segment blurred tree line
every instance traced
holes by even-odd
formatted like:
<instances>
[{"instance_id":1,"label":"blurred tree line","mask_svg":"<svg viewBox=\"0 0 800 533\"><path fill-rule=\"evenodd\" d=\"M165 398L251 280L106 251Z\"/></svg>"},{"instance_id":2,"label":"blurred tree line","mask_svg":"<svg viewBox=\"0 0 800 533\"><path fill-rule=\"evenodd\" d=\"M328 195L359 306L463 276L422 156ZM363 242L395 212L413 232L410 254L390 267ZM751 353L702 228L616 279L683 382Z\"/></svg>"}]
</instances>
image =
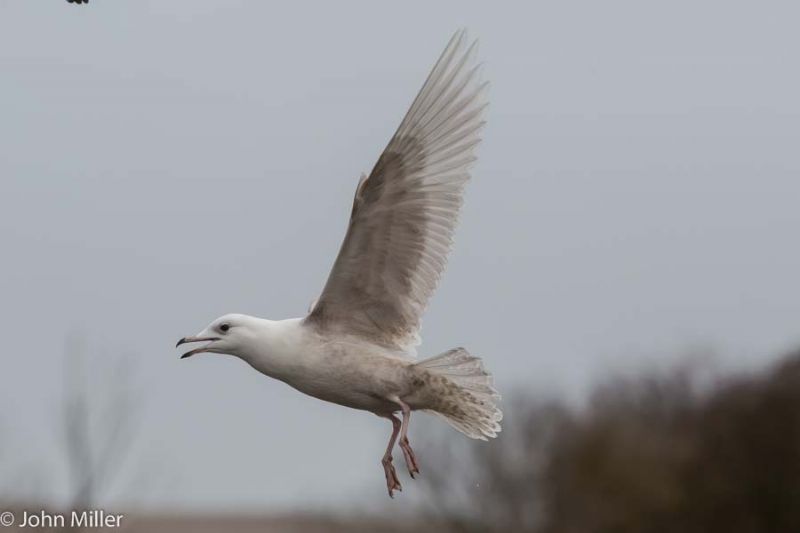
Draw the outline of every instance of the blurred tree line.
<instances>
[{"instance_id":1,"label":"blurred tree line","mask_svg":"<svg viewBox=\"0 0 800 533\"><path fill-rule=\"evenodd\" d=\"M476 532L599 533L723 532L727 533L800 532L800 352L791 354L762 372L732 376L701 384L693 367L625 379L615 379L595 388L584 408L571 408L562 403L537 401L524 394L516 394L505 406L507 414L502 435L494 442L461 444L458 435L438 442L424 456L429 465L420 479L426 489L425 507L443 531Z\"/></svg>"},{"instance_id":2,"label":"blurred tree line","mask_svg":"<svg viewBox=\"0 0 800 533\"><path fill-rule=\"evenodd\" d=\"M401 516L394 502L377 516L363 513L309 514L300 510L292 516L219 516L211 523L208 516L136 517L136 531L386 531L435 531L458 533L530 532L535 533L741 533L800 532L800 350L757 372L745 372L712 380L696 365L609 380L595 388L582 408L558 399L543 400L519 391L503 403L506 416L500 438L488 443L471 441L436 422L435 434L442 437L425 445L423 427L414 425L423 471L416 481L406 483L405 498L419 498L424 513ZM130 461L135 472L144 469L132 446L139 429L138 397L127 365L87 365L80 347L67 352L60 417L63 421L61 441L69 478L69 508L93 508L115 487L133 496L150 491L122 475L121 466ZM96 372L115 376L109 380L87 379ZM108 383L111 388L88 386L96 382Z\"/></svg>"}]
</instances>

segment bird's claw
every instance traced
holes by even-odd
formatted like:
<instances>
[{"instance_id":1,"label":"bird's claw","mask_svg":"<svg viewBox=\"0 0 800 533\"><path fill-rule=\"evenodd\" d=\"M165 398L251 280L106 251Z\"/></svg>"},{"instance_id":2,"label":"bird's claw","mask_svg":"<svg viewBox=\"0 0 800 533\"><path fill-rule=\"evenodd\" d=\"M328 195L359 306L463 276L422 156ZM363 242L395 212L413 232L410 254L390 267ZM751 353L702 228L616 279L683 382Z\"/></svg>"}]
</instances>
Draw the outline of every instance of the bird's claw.
<instances>
[{"instance_id":1,"label":"bird's claw","mask_svg":"<svg viewBox=\"0 0 800 533\"><path fill-rule=\"evenodd\" d=\"M388 493L391 499L394 497L393 492L396 490L402 492L402 487L400 483L395 469L392 463L391 457L382 461L385 472Z\"/></svg>"},{"instance_id":2,"label":"bird's claw","mask_svg":"<svg viewBox=\"0 0 800 533\"><path fill-rule=\"evenodd\" d=\"M407 438L400 441L400 447L404 455L404 458L410 475L412 479L415 479L415 475L420 473L419 467L414 453Z\"/></svg>"}]
</instances>

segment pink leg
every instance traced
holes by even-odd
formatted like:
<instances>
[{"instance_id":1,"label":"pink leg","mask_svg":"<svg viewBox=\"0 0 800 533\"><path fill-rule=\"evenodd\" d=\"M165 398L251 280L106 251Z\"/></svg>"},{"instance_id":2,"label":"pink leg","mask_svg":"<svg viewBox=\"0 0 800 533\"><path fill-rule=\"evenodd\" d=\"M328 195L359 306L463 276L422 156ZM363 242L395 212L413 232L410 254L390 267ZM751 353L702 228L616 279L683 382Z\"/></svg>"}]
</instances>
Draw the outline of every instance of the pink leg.
<instances>
[{"instance_id":1,"label":"pink leg","mask_svg":"<svg viewBox=\"0 0 800 533\"><path fill-rule=\"evenodd\" d=\"M389 496L393 498L393 490L403 491L398 478L394 467L392 463L392 451L401 428L401 422L395 415L391 414L386 416L392 423L393 429L386 451L381 462L384 469Z\"/></svg>"},{"instance_id":2,"label":"pink leg","mask_svg":"<svg viewBox=\"0 0 800 533\"><path fill-rule=\"evenodd\" d=\"M418 464L414 453L407 438L407 434L411 413L410 407L404 402L397 397L396 401L401 406L403 417L401 426L400 439L399 445L404 454L404 458L410 474L413 479L420 471Z\"/></svg>"}]
</instances>

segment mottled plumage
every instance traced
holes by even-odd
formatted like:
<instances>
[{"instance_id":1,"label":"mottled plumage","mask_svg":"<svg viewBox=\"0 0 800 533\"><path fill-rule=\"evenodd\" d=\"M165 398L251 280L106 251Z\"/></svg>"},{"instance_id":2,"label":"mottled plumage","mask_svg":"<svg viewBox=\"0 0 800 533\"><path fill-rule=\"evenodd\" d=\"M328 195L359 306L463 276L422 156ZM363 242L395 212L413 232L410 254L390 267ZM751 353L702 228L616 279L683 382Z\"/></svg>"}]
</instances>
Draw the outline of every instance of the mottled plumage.
<instances>
[{"instance_id":1,"label":"mottled plumage","mask_svg":"<svg viewBox=\"0 0 800 533\"><path fill-rule=\"evenodd\" d=\"M357 186L347 233L324 289L306 317L274 321L242 315L226 315L214 321L197 336L183 338L179 343L207 341L206 345L186 353L184 357L203 352L227 353L240 357L257 370L311 396L348 407L369 411L391 420L394 429L382 462L389 494L401 489L390 455L397 438L412 477L420 470L406 435L412 409L434 413L471 438L486 439L499 433L502 414L495 404L499 397L481 360L460 347L417 363L413 358L422 315L444 269L462 202L462 195L482 127L486 84L479 82L478 68L473 66L476 44L469 44L465 32L459 30L451 40L397 130L367 178L363 176ZM402 421L394 415L402 411Z\"/></svg>"},{"instance_id":2,"label":"mottled plumage","mask_svg":"<svg viewBox=\"0 0 800 533\"><path fill-rule=\"evenodd\" d=\"M347 333L370 339L385 346L409 353L418 342L420 319L444 269L462 202L463 187L469 178L468 168L476 159L474 154L483 122L486 83L479 82L478 67L472 66L477 42L467 46L466 32L460 31L453 37L399 127L368 177L358 184L346 236L327 283L307 321L324 331Z\"/></svg>"}]
</instances>

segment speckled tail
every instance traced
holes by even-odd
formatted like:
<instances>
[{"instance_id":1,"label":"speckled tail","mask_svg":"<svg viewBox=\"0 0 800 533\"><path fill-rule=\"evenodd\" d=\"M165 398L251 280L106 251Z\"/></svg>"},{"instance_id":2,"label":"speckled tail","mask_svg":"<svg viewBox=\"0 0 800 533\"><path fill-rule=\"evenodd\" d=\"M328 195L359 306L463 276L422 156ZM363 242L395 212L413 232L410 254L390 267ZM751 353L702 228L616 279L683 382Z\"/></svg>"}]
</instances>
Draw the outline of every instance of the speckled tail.
<instances>
[{"instance_id":1,"label":"speckled tail","mask_svg":"<svg viewBox=\"0 0 800 533\"><path fill-rule=\"evenodd\" d=\"M415 364L416 367L444 378L452 385L444 388L441 400L435 408L426 410L442 417L453 427L471 438L486 440L497 436L501 429L502 412L497 406L500 396L493 386L493 377L485 368L481 359L468 353L464 348L456 348Z\"/></svg>"}]
</instances>

